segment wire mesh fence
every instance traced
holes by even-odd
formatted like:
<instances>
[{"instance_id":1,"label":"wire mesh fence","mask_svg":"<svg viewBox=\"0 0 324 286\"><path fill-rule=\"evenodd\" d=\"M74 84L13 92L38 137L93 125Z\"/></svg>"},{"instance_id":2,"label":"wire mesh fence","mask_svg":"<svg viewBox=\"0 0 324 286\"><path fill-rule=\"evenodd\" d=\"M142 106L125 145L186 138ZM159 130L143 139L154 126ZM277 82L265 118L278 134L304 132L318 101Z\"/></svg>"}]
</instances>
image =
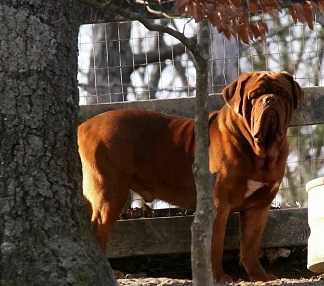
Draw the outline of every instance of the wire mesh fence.
<instances>
[{"instance_id":1,"label":"wire mesh fence","mask_svg":"<svg viewBox=\"0 0 324 286\"><path fill-rule=\"evenodd\" d=\"M195 96L195 71L194 66L186 47L177 40L166 34L162 34L148 30L138 22L116 22L101 24L81 26L79 37L79 78L80 104L93 104L130 101L164 99L180 97ZM268 23L269 31L266 41L256 41L249 45L241 43L236 39L227 39L211 26L209 30L210 55L209 62L209 70L210 78L209 94L213 95L221 91L224 86L237 78L240 73L248 71L271 70L286 70L292 74L302 87L323 86L324 80L323 58L324 46L324 21L318 17L313 30L302 24L294 24L288 14L282 11L282 17L275 20L269 16L263 14L251 17L251 21L258 21L258 16ZM287 164L286 175L281 186L282 191L274 202L274 206L307 206L305 183L316 176L324 175L324 125L319 125L290 128L288 132L290 145L290 153ZM151 20L183 32L187 38L196 38L199 31L198 25L189 19L179 18L175 19ZM133 208L142 208L144 203L135 203L139 200L135 194ZM148 208L162 208L167 207L162 202L155 203Z\"/></svg>"},{"instance_id":2,"label":"wire mesh fence","mask_svg":"<svg viewBox=\"0 0 324 286\"><path fill-rule=\"evenodd\" d=\"M180 42L169 35L147 30L144 26L136 21L88 25L82 25L79 36L79 66L80 104L141 100L190 96L195 96L195 72L193 63L185 47ZM241 43L236 39L227 40L211 26L209 36L210 44L210 71L211 79L210 94L218 92L241 73L247 71L270 70L286 70L293 74L298 82L303 86L322 86L324 78L323 62L324 30L320 23L315 23L313 31L303 24L294 24L287 14L283 13L282 18L275 20L267 15L255 16L252 20L257 21L257 17L263 17L268 24L269 32L265 41L257 41L249 45ZM199 25L187 19L168 19L155 21L183 32L189 38L196 37Z\"/></svg>"},{"instance_id":3,"label":"wire mesh fence","mask_svg":"<svg viewBox=\"0 0 324 286\"><path fill-rule=\"evenodd\" d=\"M170 36L149 31L138 22L122 22L120 23L109 23L101 25L86 25L81 28L79 41L80 59L79 77L80 87L80 104L141 100L176 97L192 95L195 89L195 70L185 47ZM183 19L178 21L160 21L179 29L188 21ZM195 37L197 25L189 25L185 34L189 37Z\"/></svg>"}]
</instances>

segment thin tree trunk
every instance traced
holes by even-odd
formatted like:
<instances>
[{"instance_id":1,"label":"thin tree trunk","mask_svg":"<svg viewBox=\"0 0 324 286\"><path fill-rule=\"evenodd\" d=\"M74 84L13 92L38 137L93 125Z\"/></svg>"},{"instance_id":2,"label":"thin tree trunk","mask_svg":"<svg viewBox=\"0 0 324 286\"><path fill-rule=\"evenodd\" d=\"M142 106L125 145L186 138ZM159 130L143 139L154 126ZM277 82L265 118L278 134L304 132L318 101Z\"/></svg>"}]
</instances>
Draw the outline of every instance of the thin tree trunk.
<instances>
[{"instance_id":1,"label":"thin tree trunk","mask_svg":"<svg viewBox=\"0 0 324 286\"><path fill-rule=\"evenodd\" d=\"M193 285L209 286L213 285L213 281L211 267L211 244L213 217L212 191L213 183L213 179L209 171L208 147L209 143L208 134L208 73L207 62L209 51L209 42L208 25L205 21L200 24L200 29L198 43L201 56L198 60L196 57L196 95L195 138L196 149L195 150L195 159L193 169L197 195L197 200L195 216L191 229L192 233L191 256L192 267Z\"/></svg>"},{"instance_id":2,"label":"thin tree trunk","mask_svg":"<svg viewBox=\"0 0 324 286\"><path fill-rule=\"evenodd\" d=\"M0 213L0 261L1 285L115 285L109 264L105 257L101 255L90 231L81 197L81 170L76 147L76 133L78 106L77 76L77 53L78 15L80 8L77 1L72 0L42 1L10 1L3 0L0 5L0 94Z\"/></svg>"}]
</instances>

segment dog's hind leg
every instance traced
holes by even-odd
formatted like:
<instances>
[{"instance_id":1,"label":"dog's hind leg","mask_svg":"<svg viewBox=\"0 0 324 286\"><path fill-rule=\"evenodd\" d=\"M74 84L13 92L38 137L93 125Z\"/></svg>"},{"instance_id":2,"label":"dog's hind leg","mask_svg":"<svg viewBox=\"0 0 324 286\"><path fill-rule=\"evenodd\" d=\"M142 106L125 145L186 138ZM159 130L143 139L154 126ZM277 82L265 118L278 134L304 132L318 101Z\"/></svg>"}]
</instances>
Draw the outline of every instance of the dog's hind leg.
<instances>
[{"instance_id":1,"label":"dog's hind leg","mask_svg":"<svg viewBox=\"0 0 324 286\"><path fill-rule=\"evenodd\" d=\"M96 231L96 237L99 244L103 252L105 252L109 236L111 232L112 227L114 223L118 218L124 206L127 201L128 195L128 188L123 184L121 184L118 189L112 190L118 192L118 196L111 196L110 197L108 193L108 197L104 198L98 210L97 218L95 219Z\"/></svg>"},{"instance_id":2,"label":"dog's hind leg","mask_svg":"<svg viewBox=\"0 0 324 286\"><path fill-rule=\"evenodd\" d=\"M240 245L241 243L240 250L241 262L248 274L251 281L267 281L275 279L275 276L266 273L261 264L259 259L261 251L261 243L262 239L268 216L269 207L267 205L266 207L252 208L245 210L240 213L240 224L241 232Z\"/></svg>"},{"instance_id":3,"label":"dog's hind leg","mask_svg":"<svg viewBox=\"0 0 324 286\"><path fill-rule=\"evenodd\" d=\"M95 223L96 225L96 234L97 240L103 252L105 252L109 235L111 231L112 227L114 223L118 218L124 206L127 201L129 193L129 186L127 178L104 178L108 180L104 187L104 195L101 202L99 209L99 214Z\"/></svg>"},{"instance_id":4,"label":"dog's hind leg","mask_svg":"<svg viewBox=\"0 0 324 286\"><path fill-rule=\"evenodd\" d=\"M112 178L107 174L111 173L105 170L105 175L97 168L88 166L86 161L82 160L83 182L83 195L90 203L92 211L91 221L95 226L96 238L103 252L105 252L109 234L115 220L117 220L122 209L127 200L129 192L128 184L129 180L124 177L116 177Z\"/></svg>"}]
</instances>

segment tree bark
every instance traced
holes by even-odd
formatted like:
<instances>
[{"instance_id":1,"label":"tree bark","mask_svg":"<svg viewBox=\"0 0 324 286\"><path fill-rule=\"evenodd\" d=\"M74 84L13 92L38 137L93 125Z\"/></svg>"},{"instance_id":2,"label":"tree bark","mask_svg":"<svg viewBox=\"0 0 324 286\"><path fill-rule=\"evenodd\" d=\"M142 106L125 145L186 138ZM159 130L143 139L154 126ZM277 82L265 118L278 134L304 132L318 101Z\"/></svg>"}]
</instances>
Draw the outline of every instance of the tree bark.
<instances>
[{"instance_id":1,"label":"tree bark","mask_svg":"<svg viewBox=\"0 0 324 286\"><path fill-rule=\"evenodd\" d=\"M78 106L77 76L77 39L80 8L76 0L38 1L25 0L15 1L3 0L0 5L0 92L0 208L1 212L0 223L0 261L1 285L115 285L108 261L100 252L91 233L81 197L81 170L76 147L76 133Z\"/></svg>"},{"instance_id":2,"label":"tree bark","mask_svg":"<svg viewBox=\"0 0 324 286\"><path fill-rule=\"evenodd\" d=\"M209 161L208 148L209 142L208 129L208 68L207 62L209 50L209 31L207 22L202 22L200 25L198 43L201 57L195 57L196 75L196 104L195 127L195 158L193 168L193 172L195 179L197 197L196 210L193 223L191 228L192 234L191 255L192 273L193 285L198 286L209 286L213 285L213 281L211 267L211 244L213 217L213 201L212 196L213 178L209 171Z\"/></svg>"}]
</instances>

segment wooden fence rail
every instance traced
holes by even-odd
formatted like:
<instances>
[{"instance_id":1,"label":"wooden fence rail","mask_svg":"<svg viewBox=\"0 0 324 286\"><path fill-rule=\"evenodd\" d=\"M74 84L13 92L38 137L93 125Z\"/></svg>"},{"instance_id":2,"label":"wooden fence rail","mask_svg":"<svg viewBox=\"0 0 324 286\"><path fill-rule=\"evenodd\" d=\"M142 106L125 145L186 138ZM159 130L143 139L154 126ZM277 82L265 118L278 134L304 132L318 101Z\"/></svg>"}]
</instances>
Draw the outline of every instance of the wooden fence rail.
<instances>
[{"instance_id":1,"label":"wooden fence rail","mask_svg":"<svg viewBox=\"0 0 324 286\"><path fill-rule=\"evenodd\" d=\"M177 217L148 218L121 220L116 223L114 227L107 251L108 257L112 258L143 255L162 254L185 253L190 252L190 241L191 243L190 227L194 216L179 216ZM307 221L307 209L301 208L299 209L285 209L271 210L262 245L265 248L288 247L306 245L309 234L310 233ZM239 217L237 213L231 216L229 220L225 242L225 250L233 250L239 248Z\"/></svg>"},{"instance_id":2,"label":"wooden fence rail","mask_svg":"<svg viewBox=\"0 0 324 286\"><path fill-rule=\"evenodd\" d=\"M118 103L101 104L91 105L81 105L80 108L79 117L80 121L83 121L102 112L118 109L126 109L135 108L163 112L169 114L175 114L183 116L194 117L194 97L188 97L186 98L182 98L158 100L137 101ZM306 125L324 123L324 87L314 87L310 88L304 88L304 99L299 109L295 114L291 122L291 126ZM209 107L210 111L218 109L224 104L221 94L217 94L209 97Z\"/></svg>"}]
</instances>

